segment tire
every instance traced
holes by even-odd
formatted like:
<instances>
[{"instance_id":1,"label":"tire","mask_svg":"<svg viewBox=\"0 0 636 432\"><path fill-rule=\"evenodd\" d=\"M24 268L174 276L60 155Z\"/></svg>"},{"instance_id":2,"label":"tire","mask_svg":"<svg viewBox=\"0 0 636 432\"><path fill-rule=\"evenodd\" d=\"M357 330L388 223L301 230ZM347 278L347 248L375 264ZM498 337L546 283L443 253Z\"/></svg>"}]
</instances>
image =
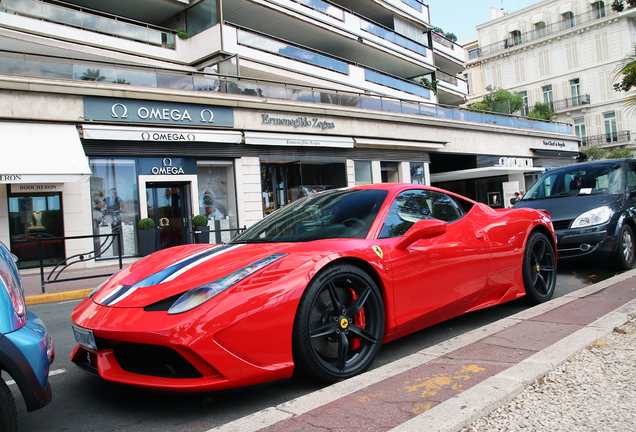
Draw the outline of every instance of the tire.
<instances>
[{"instance_id":1,"label":"tire","mask_svg":"<svg viewBox=\"0 0 636 432\"><path fill-rule=\"evenodd\" d=\"M633 267L635 258L635 242L633 230L629 225L623 224L620 230L618 238L618 245L616 253L616 259L615 261L618 268L622 270L628 270Z\"/></svg>"},{"instance_id":2,"label":"tire","mask_svg":"<svg viewBox=\"0 0 636 432\"><path fill-rule=\"evenodd\" d=\"M523 263L523 279L527 301L532 304L538 304L550 300L554 293L556 285L556 257L552 243L548 239L543 233L537 232L533 232L530 236L526 245Z\"/></svg>"},{"instance_id":3,"label":"tire","mask_svg":"<svg viewBox=\"0 0 636 432\"><path fill-rule=\"evenodd\" d=\"M294 363L298 374L322 383L330 383L362 373L371 366L382 344L385 321L383 300L378 287L370 276L359 268L350 264L335 264L319 272L308 285L300 301L295 319L292 342Z\"/></svg>"},{"instance_id":4,"label":"tire","mask_svg":"<svg viewBox=\"0 0 636 432\"><path fill-rule=\"evenodd\" d=\"M12 393L2 378L0 376L0 432L15 432L19 431L19 419L17 410Z\"/></svg>"}]
</instances>

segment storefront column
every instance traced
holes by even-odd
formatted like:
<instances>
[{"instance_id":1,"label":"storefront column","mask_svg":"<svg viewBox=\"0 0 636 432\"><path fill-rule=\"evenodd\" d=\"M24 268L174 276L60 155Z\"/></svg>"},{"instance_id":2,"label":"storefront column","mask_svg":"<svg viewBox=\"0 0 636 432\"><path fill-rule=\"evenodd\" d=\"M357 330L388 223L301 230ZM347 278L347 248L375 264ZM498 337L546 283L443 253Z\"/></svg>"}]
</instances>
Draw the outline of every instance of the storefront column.
<instances>
[{"instance_id":1,"label":"storefront column","mask_svg":"<svg viewBox=\"0 0 636 432\"><path fill-rule=\"evenodd\" d=\"M236 182L237 196L244 198L238 200L238 213L239 227L244 225L248 227L259 221L263 218L263 202L260 167L260 161L258 157L243 157L236 160Z\"/></svg>"},{"instance_id":2,"label":"storefront column","mask_svg":"<svg viewBox=\"0 0 636 432\"><path fill-rule=\"evenodd\" d=\"M7 185L3 184L0 184L0 240L8 247L10 247L9 216L8 202L7 195Z\"/></svg>"},{"instance_id":3,"label":"storefront column","mask_svg":"<svg viewBox=\"0 0 636 432\"><path fill-rule=\"evenodd\" d=\"M347 183L347 187L351 187L355 186L355 165L354 160L350 159L346 159L346 171Z\"/></svg>"},{"instance_id":4,"label":"storefront column","mask_svg":"<svg viewBox=\"0 0 636 432\"><path fill-rule=\"evenodd\" d=\"M403 183L410 183L411 181L410 168L410 162L400 162L398 165L398 182Z\"/></svg>"},{"instance_id":5,"label":"storefront column","mask_svg":"<svg viewBox=\"0 0 636 432\"><path fill-rule=\"evenodd\" d=\"M382 183L381 161L377 160L373 160L371 164L372 164L372 182L373 184Z\"/></svg>"}]
</instances>

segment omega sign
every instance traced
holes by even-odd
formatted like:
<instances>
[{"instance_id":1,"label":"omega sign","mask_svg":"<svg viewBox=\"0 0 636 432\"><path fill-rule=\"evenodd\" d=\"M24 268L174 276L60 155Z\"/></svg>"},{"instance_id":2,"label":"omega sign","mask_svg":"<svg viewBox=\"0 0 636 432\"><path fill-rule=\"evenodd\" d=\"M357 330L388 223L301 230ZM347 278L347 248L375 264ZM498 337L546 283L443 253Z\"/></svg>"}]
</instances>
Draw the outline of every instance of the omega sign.
<instances>
[{"instance_id":1,"label":"omega sign","mask_svg":"<svg viewBox=\"0 0 636 432\"><path fill-rule=\"evenodd\" d=\"M179 110L181 109L157 108L148 108L144 106L140 106L136 112L138 117L143 120L157 120L181 122L185 121L192 122L192 117L187 109ZM111 108L111 117L115 119L118 118L128 118L128 107L122 103L114 103ZM199 119L201 123L214 123L214 113L209 109L202 109L199 114Z\"/></svg>"},{"instance_id":2,"label":"omega sign","mask_svg":"<svg viewBox=\"0 0 636 432\"><path fill-rule=\"evenodd\" d=\"M171 158L164 158L162 162L162 167L152 167L151 172L155 175L176 175L185 174L185 173L182 167L173 167Z\"/></svg>"}]
</instances>

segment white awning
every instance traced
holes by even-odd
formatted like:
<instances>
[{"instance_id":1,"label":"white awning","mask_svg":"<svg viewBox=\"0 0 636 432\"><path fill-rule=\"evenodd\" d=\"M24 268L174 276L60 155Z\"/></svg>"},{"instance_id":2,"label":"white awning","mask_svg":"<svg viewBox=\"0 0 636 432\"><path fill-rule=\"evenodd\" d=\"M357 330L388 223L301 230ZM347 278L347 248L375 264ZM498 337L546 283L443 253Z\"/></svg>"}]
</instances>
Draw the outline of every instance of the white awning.
<instances>
[{"instance_id":1,"label":"white awning","mask_svg":"<svg viewBox=\"0 0 636 432\"><path fill-rule=\"evenodd\" d=\"M514 22L508 25L507 29L509 34L515 31L519 31L520 29L519 22L517 21L518 22Z\"/></svg>"},{"instance_id":2,"label":"white awning","mask_svg":"<svg viewBox=\"0 0 636 432\"><path fill-rule=\"evenodd\" d=\"M441 142L415 141L393 140L361 138L354 138L357 147L376 148L404 148L427 149L443 149L445 143Z\"/></svg>"},{"instance_id":3,"label":"white awning","mask_svg":"<svg viewBox=\"0 0 636 432\"><path fill-rule=\"evenodd\" d=\"M572 12L572 3L570 2L571 3L567 3L560 6L559 11L561 15L562 15L568 12Z\"/></svg>"},{"instance_id":4,"label":"white awning","mask_svg":"<svg viewBox=\"0 0 636 432\"><path fill-rule=\"evenodd\" d=\"M242 142L242 132L199 129L191 129L138 127L92 125L82 125L83 139L106 140L163 142L167 141L194 142L210 142L217 143L236 144Z\"/></svg>"},{"instance_id":5,"label":"white awning","mask_svg":"<svg viewBox=\"0 0 636 432\"><path fill-rule=\"evenodd\" d=\"M258 145L294 146L350 148L354 147L353 138L336 136L314 135L287 134L281 133L251 132L244 132L245 138L245 144Z\"/></svg>"},{"instance_id":6,"label":"white awning","mask_svg":"<svg viewBox=\"0 0 636 432\"><path fill-rule=\"evenodd\" d=\"M89 180L91 173L87 158L85 154L75 125L7 122L0 122L0 147L2 156L0 160L0 183L57 183L80 182Z\"/></svg>"},{"instance_id":7,"label":"white awning","mask_svg":"<svg viewBox=\"0 0 636 432\"><path fill-rule=\"evenodd\" d=\"M544 15L543 13L539 13L539 14L534 15L531 20L532 24L536 24L544 21Z\"/></svg>"},{"instance_id":8,"label":"white awning","mask_svg":"<svg viewBox=\"0 0 636 432\"><path fill-rule=\"evenodd\" d=\"M479 168L431 174L431 183L481 178L492 177L515 174L543 172L546 168L538 167L519 167L497 166Z\"/></svg>"}]
</instances>

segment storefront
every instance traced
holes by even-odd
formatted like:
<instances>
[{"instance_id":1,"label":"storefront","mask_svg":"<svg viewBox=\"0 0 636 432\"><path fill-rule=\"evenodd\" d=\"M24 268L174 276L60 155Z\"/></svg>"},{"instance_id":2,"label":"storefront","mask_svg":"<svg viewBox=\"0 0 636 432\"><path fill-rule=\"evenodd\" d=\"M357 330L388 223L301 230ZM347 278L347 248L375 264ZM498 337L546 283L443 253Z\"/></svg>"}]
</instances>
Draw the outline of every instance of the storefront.
<instances>
[{"instance_id":1,"label":"storefront","mask_svg":"<svg viewBox=\"0 0 636 432\"><path fill-rule=\"evenodd\" d=\"M3 148L3 154L0 163L0 194L5 196L0 207L7 210L0 212L0 218L4 223L0 224L0 236L18 258L18 268L24 268L40 266L38 248L41 248L44 264L56 264L73 252L73 245L68 245L58 237L64 237L66 232L65 226L75 222L65 217L64 208L75 206L80 183L88 181L91 173L75 125L34 123L24 122L1 122L0 127L3 141L11 144Z\"/></svg>"}]
</instances>

